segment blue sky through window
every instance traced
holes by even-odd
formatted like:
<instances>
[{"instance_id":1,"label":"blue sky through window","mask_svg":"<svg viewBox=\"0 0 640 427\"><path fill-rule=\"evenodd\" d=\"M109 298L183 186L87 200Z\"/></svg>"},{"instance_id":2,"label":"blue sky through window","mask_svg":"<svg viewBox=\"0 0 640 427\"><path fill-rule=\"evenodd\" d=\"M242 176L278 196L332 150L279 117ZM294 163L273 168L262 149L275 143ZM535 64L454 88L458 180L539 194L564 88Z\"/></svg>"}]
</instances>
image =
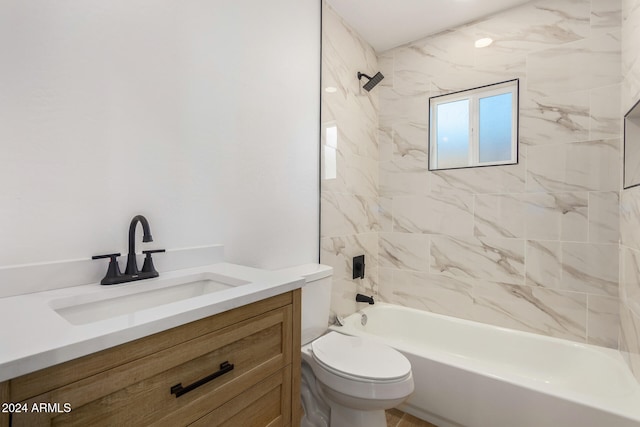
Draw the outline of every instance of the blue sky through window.
<instances>
[{"instance_id":1,"label":"blue sky through window","mask_svg":"<svg viewBox=\"0 0 640 427\"><path fill-rule=\"evenodd\" d=\"M507 81L435 96L429 98L429 112L431 119L429 123L429 170L449 169L496 165L516 164L518 160L518 104L519 81L515 79Z\"/></svg>"},{"instance_id":2,"label":"blue sky through window","mask_svg":"<svg viewBox=\"0 0 640 427\"><path fill-rule=\"evenodd\" d=\"M480 163L489 162L503 161L511 159L512 123L512 93L506 93L490 97L480 98L479 103L479 159Z\"/></svg>"},{"instance_id":3,"label":"blue sky through window","mask_svg":"<svg viewBox=\"0 0 640 427\"><path fill-rule=\"evenodd\" d=\"M464 166L468 164L469 148L469 99L465 99L457 101L441 104L437 106L437 139L438 149L437 153L438 159L437 161L440 168L447 168Z\"/></svg>"}]
</instances>

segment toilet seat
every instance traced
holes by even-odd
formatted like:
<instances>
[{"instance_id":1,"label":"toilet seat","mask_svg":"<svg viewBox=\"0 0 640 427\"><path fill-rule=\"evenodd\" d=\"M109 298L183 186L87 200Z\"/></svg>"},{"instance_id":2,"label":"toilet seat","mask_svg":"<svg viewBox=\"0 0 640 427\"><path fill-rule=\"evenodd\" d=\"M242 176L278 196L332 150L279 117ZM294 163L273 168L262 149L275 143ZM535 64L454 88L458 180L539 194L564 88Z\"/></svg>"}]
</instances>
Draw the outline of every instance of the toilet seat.
<instances>
[{"instance_id":1,"label":"toilet seat","mask_svg":"<svg viewBox=\"0 0 640 427\"><path fill-rule=\"evenodd\" d=\"M348 336L335 332L330 332L302 348L303 357L310 365L317 379L327 393L342 401L349 401L349 407L369 410L373 406L379 405L383 402L400 402L413 392L414 386L411 365L404 355L392 348L365 338Z\"/></svg>"},{"instance_id":2,"label":"toilet seat","mask_svg":"<svg viewBox=\"0 0 640 427\"><path fill-rule=\"evenodd\" d=\"M343 335L337 332L331 332L313 341L312 346L313 359L323 368L333 374L349 380L370 383L392 383L404 380L411 375L411 365L407 358L395 349L368 339L360 337Z\"/></svg>"}]
</instances>

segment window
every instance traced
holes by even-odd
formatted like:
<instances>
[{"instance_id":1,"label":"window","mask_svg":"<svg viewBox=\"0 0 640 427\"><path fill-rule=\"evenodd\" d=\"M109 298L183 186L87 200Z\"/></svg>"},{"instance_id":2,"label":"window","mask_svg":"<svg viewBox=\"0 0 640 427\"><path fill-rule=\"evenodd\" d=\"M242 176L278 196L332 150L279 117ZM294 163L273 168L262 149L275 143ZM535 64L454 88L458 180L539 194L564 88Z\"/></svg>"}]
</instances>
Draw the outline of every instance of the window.
<instances>
[{"instance_id":1,"label":"window","mask_svg":"<svg viewBox=\"0 0 640 427\"><path fill-rule=\"evenodd\" d=\"M430 121L429 140L429 170L450 169L494 165L514 164L518 162L517 140L518 136L518 79L453 93L429 98Z\"/></svg>"},{"instance_id":2,"label":"window","mask_svg":"<svg viewBox=\"0 0 640 427\"><path fill-rule=\"evenodd\" d=\"M336 179L337 175L337 155L338 133L337 127L334 122L325 124L324 154L324 180Z\"/></svg>"}]
</instances>

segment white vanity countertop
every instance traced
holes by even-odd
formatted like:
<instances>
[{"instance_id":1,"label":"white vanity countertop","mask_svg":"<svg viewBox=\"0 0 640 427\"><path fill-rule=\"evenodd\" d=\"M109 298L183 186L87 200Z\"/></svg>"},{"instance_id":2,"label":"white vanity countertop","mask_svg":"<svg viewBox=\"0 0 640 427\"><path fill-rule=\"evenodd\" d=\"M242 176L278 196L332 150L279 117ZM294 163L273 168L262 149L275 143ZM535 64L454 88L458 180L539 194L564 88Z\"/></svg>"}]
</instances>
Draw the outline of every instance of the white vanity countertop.
<instances>
[{"instance_id":1,"label":"white vanity countertop","mask_svg":"<svg viewBox=\"0 0 640 427\"><path fill-rule=\"evenodd\" d=\"M0 332L0 382L13 378L175 327L257 301L302 287L305 280L284 271L269 271L226 263L218 263L213 265L161 273L160 277L110 286L95 284L85 285L15 296L0 298L0 318L3 326ZM152 289L164 280L174 279L199 273L213 273L246 281L251 283L211 293L97 321L80 325L73 325L54 310L58 302L72 299L87 300L106 299Z\"/></svg>"}]
</instances>

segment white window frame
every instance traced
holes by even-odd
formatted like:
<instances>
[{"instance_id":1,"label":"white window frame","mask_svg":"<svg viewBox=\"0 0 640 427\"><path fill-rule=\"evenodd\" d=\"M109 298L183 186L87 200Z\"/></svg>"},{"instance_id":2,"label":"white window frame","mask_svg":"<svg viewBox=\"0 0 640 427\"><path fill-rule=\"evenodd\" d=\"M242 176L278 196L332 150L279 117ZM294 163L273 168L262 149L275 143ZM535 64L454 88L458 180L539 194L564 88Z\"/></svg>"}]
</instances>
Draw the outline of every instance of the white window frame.
<instances>
[{"instance_id":1,"label":"white window frame","mask_svg":"<svg viewBox=\"0 0 640 427\"><path fill-rule=\"evenodd\" d=\"M518 164L518 143L519 79L507 81L471 89L433 97L429 98L429 170L442 170L499 165ZM479 99L507 93L512 93L512 123L511 146L511 158L507 160L497 161L479 162ZM453 167L439 168L437 164L438 155L437 148L437 109L439 105L463 100L469 100L469 154L467 164Z\"/></svg>"}]
</instances>

